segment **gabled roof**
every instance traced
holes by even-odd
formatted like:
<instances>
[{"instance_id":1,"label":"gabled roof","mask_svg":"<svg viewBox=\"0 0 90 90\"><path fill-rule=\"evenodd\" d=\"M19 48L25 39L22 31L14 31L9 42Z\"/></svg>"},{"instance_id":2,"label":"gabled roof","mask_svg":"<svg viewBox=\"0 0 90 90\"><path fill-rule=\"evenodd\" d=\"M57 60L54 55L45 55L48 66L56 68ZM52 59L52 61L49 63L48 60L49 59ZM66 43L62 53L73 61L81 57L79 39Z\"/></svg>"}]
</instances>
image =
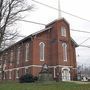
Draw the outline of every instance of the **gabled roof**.
<instances>
[{"instance_id":1,"label":"gabled roof","mask_svg":"<svg viewBox=\"0 0 90 90\"><path fill-rule=\"evenodd\" d=\"M30 35L32 35L33 36L43 32L52 28L53 27L48 27L46 28L41 30Z\"/></svg>"},{"instance_id":2,"label":"gabled roof","mask_svg":"<svg viewBox=\"0 0 90 90\"><path fill-rule=\"evenodd\" d=\"M34 36L38 34L48 30L52 28L53 27L50 27L43 29L39 31L29 35L29 36L26 37L17 42L10 46L4 49L3 51L8 49L12 47L13 47L13 46L25 41L25 40L30 39Z\"/></svg>"},{"instance_id":3,"label":"gabled roof","mask_svg":"<svg viewBox=\"0 0 90 90\"><path fill-rule=\"evenodd\" d=\"M48 26L50 25L56 22L56 21L60 21L61 20L65 21L65 24L66 22L69 26L69 23L63 18L55 20L54 21L46 25L46 28L32 34L26 37L12 45L5 49L6 50L12 47L13 47L13 46L25 41L25 40L30 39L34 36L48 30L52 28L53 27ZM71 40L75 45L77 48L79 46L71 37Z\"/></svg>"},{"instance_id":4,"label":"gabled roof","mask_svg":"<svg viewBox=\"0 0 90 90\"><path fill-rule=\"evenodd\" d=\"M58 21L62 21L62 20L69 25L68 21L64 18L59 18L61 19L57 19L47 24L46 27L48 27L48 26L53 24L54 23Z\"/></svg>"}]
</instances>

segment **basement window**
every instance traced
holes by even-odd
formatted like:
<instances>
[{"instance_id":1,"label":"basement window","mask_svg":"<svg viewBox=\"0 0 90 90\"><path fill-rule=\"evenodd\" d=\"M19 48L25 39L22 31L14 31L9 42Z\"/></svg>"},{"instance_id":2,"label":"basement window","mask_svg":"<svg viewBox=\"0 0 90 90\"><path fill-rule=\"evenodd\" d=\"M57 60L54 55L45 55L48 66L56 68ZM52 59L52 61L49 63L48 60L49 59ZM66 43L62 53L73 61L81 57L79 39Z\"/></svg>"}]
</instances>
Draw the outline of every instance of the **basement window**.
<instances>
[{"instance_id":1,"label":"basement window","mask_svg":"<svg viewBox=\"0 0 90 90\"><path fill-rule=\"evenodd\" d=\"M11 79L12 75L12 71L10 69L9 74L9 79Z\"/></svg>"},{"instance_id":2,"label":"basement window","mask_svg":"<svg viewBox=\"0 0 90 90\"><path fill-rule=\"evenodd\" d=\"M17 68L16 73L16 78L19 78L19 70Z\"/></svg>"}]
</instances>

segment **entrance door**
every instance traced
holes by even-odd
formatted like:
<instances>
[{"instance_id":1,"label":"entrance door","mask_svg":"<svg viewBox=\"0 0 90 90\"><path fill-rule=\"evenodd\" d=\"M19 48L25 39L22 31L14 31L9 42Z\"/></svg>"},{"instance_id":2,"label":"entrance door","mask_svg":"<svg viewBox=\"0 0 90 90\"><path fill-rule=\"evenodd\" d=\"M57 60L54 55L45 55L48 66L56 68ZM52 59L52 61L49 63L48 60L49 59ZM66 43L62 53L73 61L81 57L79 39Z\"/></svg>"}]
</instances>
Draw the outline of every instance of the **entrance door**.
<instances>
[{"instance_id":1,"label":"entrance door","mask_svg":"<svg viewBox=\"0 0 90 90\"><path fill-rule=\"evenodd\" d=\"M62 81L70 81L70 73L68 69L63 69L62 72Z\"/></svg>"}]
</instances>

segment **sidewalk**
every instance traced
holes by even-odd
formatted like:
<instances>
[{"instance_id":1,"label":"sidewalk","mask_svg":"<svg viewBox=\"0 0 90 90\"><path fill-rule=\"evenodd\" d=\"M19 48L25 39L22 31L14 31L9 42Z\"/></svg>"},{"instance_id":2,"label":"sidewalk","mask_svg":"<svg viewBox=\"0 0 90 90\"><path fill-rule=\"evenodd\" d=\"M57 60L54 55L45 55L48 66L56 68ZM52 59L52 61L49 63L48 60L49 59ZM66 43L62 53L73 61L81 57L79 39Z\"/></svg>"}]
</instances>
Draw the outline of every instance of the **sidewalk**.
<instances>
[{"instance_id":1,"label":"sidewalk","mask_svg":"<svg viewBox=\"0 0 90 90\"><path fill-rule=\"evenodd\" d=\"M90 82L78 81L69 81L67 82L71 82L79 84L90 84Z\"/></svg>"}]
</instances>

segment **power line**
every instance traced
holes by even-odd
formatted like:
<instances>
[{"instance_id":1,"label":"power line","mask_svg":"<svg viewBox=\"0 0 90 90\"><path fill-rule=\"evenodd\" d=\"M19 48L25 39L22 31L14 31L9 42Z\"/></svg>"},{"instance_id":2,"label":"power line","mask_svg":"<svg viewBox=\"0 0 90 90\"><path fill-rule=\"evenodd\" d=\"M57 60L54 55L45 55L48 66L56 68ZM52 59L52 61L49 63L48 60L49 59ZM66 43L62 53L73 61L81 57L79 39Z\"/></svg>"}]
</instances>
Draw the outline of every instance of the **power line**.
<instances>
[{"instance_id":1,"label":"power line","mask_svg":"<svg viewBox=\"0 0 90 90\"><path fill-rule=\"evenodd\" d=\"M78 32L89 33L90 33L90 32L86 31L78 30L74 29L70 29L70 30Z\"/></svg>"},{"instance_id":2,"label":"power line","mask_svg":"<svg viewBox=\"0 0 90 90\"><path fill-rule=\"evenodd\" d=\"M81 45L86 42L86 41L90 39L90 37L89 37L82 42L79 44Z\"/></svg>"},{"instance_id":3,"label":"power line","mask_svg":"<svg viewBox=\"0 0 90 90\"><path fill-rule=\"evenodd\" d=\"M81 47L85 47L90 48L90 46L82 45L78 45Z\"/></svg>"},{"instance_id":4,"label":"power line","mask_svg":"<svg viewBox=\"0 0 90 90\"><path fill-rule=\"evenodd\" d=\"M78 16L65 11L61 10L58 9L48 5L37 1L35 0L31 0L34 2L42 5L50 8L56 10L60 11L64 13L72 16L86 21L90 22L90 20L83 18Z\"/></svg>"},{"instance_id":5,"label":"power line","mask_svg":"<svg viewBox=\"0 0 90 90\"><path fill-rule=\"evenodd\" d=\"M32 23L36 24L43 25L45 26L46 24L39 23L37 22L24 20L20 20L20 21L29 22L27 23ZM85 40L80 44L78 45L81 47L85 47L90 48L90 46L80 45L82 44L88 40L89 38L90 40L90 37ZM86 33L90 33L90 32L84 31L79 30L71 29L73 31Z\"/></svg>"},{"instance_id":6,"label":"power line","mask_svg":"<svg viewBox=\"0 0 90 90\"><path fill-rule=\"evenodd\" d=\"M39 23L37 22L24 20L20 20L20 21L29 22L27 23L32 23L40 25L44 25L45 27L46 24ZM73 31L86 33L90 33L90 32L84 31L79 30L71 29ZM80 45L83 43L87 40L86 38L86 40L82 42L79 46L81 47L85 47L90 48L90 46Z\"/></svg>"},{"instance_id":7,"label":"power line","mask_svg":"<svg viewBox=\"0 0 90 90\"><path fill-rule=\"evenodd\" d=\"M32 21L24 20L18 20L20 21L29 22L27 23L32 23L40 25L44 25L45 26L47 24L44 24Z\"/></svg>"},{"instance_id":8,"label":"power line","mask_svg":"<svg viewBox=\"0 0 90 90\"><path fill-rule=\"evenodd\" d=\"M22 20L18 20L21 21L31 23L37 24L40 25L46 26L46 24L40 23L34 21ZM90 33L90 32L86 31L78 30L74 29L70 29L70 30L78 32L86 33Z\"/></svg>"}]
</instances>

